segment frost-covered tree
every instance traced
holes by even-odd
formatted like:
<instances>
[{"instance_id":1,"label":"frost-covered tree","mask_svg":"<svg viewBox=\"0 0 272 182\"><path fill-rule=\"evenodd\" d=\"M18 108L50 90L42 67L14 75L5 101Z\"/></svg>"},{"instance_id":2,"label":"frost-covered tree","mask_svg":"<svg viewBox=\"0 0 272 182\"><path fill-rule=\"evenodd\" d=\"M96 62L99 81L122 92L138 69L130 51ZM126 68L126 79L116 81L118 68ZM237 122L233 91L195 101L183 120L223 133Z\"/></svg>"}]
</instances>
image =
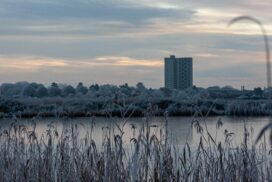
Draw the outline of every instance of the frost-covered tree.
<instances>
[{"instance_id":1,"label":"frost-covered tree","mask_svg":"<svg viewBox=\"0 0 272 182\"><path fill-rule=\"evenodd\" d=\"M11 97L23 95L22 94L26 86L30 84L27 82L18 82L14 84L10 83L3 83L0 88L1 96L4 97Z\"/></svg>"},{"instance_id":2,"label":"frost-covered tree","mask_svg":"<svg viewBox=\"0 0 272 182\"><path fill-rule=\"evenodd\" d=\"M76 90L74 89L75 88L70 85L69 85L65 87L64 86L62 93L62 95L66 96L73 95L76 93Z\"/></svg>"},{"instance_id":3,"label":"frost-covered tree","mask_svg":"<svg viewBox=\"0 0 272 182\"><path fill-rule=\"evenodd\" d=\"M37 88L36 93L37 97L41 97L39 98L43 97L47 97L48 95L48 91L46 87L42 85L41 85Z\"/></svg>"},{"instance_id":4,"label":"frost-covered tree","mask_svg":"<svg viewBox=\"0 0 272 182\"><path fill-rule=\"evenodd\" d=\"M1 85L1 96L5 97L9 97L12 96L14 87L14 85L9 83L5 83Z\"/></svg>"},{"instance_id":5,"label":"frost-covered tree","mask_svg":"<svg viewBox=\"0 0 272 182\"><path fill-rule=\"evenodd\" d=\"M49 96L54 97L62 95L61 94L61 90L58 85L57 83L53 82L49 88L49 90L48 88Z\"/></svg>"},{"instance_id":6,"label":"frost-covered tree","mask_svg":"<svg viewBox=\"0 0 272 182\"><path fill-rule=\"evenodd\" d=\"M220 87L218 86L210 86L212 87L208 87L207 90L218 91L220 91Z\"/></svg>"},{"instance_id":7,"label":"frost-covered tree","mask_svg":"<svg viewBox=\"0 0 272 182\"><path fill-rule=\"evenodd\" d=\"M146 89L145 85L141 82L139 82L136 84L136 88L141 91L147 90Z\"/></svg>"},{"instance_id":8,"label":"frost-covered tree","mask_svg":"<svg viewBox=\"0 0 272 182\"><path fill-rule=\"evenodd\" d=\"M30 84L26 86L23 91L23 96L35 97L36 95L36 91L32 84Z\"/></svg>"},{"instance_id":9,"label":"frost-covered tree","mask_svg":"<svg viewBox=\"0 0 272 182\"><path fill-rule=\"evenodd\" d=\"M94 92L99 90L99 85L98 84L94 84L90 86L89 89L90 91Z\"/></svg>"},{"instance_id":10,"label":"frost-covered tree","mask_svg":"<svg viewBox=\"0 0 272 182\"><path fill-rule=\"evenodd\" d=\"M193 88L189 88L185 90L186 94L191 97L192 97L198 93L200 91L195 87L191 87Z\"/></svg>"},{"instance_id":11,"label":"frost-covered tree","mask_svg":"<svg viewBox=\"0 0 272 182\"><path fill-rule=\"evenodd\" d=\"M21 96L24 89L28 84L29 86L29 83L27 82L18 82L14 84L13 89L11 94L13 95L11 96Z\"/></svg>"},{"instance_id":12,"label":"frost-covered tree","mask_svg":"<svg viewBox=\"0 0 272 182\"><path fill-rule=\"evenodd\" d=\"M97 97L98 96L109 97L113 97L113 92L112 91L114 90L112 90L110 85L103 85L99 87L99 91L96 92Z\"/></svg>"},{"instance_id":13,"label":"frost-covered tree","mask_svg":"<svg viewBox=\"0 0 272 182\"><path fill-rule=\"evenodd\" d=\"M152 92L152 97L157 99L158 100L163 100L165 96L164 97L164 93L163 90L159 89L157 89Z\"/></svg>"},{"instance_id":14,"label":"frost-covered tree","mask_svg":"<svg viewBox=\"0 0 272 182\"><path fill-rule=\"evenodd\" d=\"M272 88L267 88L266 90L265 88L263 95L265 98L272 99Z\"/></svg>"},{"instance_id":15,"label":"frost-covered tree","mask_svg":"<svg viewBox=\"0 0 272 182\"><path fill-rule=\"evenodd\" d=\"M125 84L119 86L120 90L119 91L123 94L127 95L128 96L131 94L133 89L130 87L129 86L126 82Z\"/></svg>"},{"instance_id":16,"label":"frost-covered tree","mask_svg":"<svg viewBox=\"0 0 272 182\"><path fill-rule=\"evenodd\" d=\"M76 88L76 91L77 93L85 95L88 91L88 88L84 86L82 82L79 82Z\"/></svg>"},{"instance_id":17,"label":"frost-covered tree","mask_svg":"<svg viewBox=\"0 0 272 182\"><path fill-rule=\"evenodd\" d=\"M37 84L39 83L37 83L33 82L28 85L32 85L30 86L36 90L39 86L43 85L41 84Z\"/></svg>"},{"instance_id":18,"label":"frost-covered tree","mask_svg":"<svg viewBox=\"0 0 272 182\"><path fill-rule=\"evenodd\" d=\"M174 98L174 100L178 101L179 102L186 101L184 100L189 100L190 99L188 95L186 94L187 93L181 90L179 91L178 91Z\"/></svg>"},{"instance_id":19,"label":"frost-covered tree","mask_svg":"<svg viewBox=\"0 0 272 182\"><path fill-rule=\"evenodd\" d=\"M222 90L237 90L231 86L227 85L223 87L222 86Z\"/></svg>"},{"instance_id":20,"label":"frost-covered tree","mask_svg":"<svg viewBox=\"0 0 272 182\"><path fill-rule=\"evenodd\" d=\"M209 93L210 92L205 89L201 89L198 93L194 95L194 98L197 99L201 100L202 99L208 99L210 95Z\"/></svg>"},{"instance_id":21,"label":"frost-covered tree","mask_svg":"<svg viewBox=\"0 0 272 182\"><path fill-rule=\"evenodd\" d=\"M255 95L260 96L264 93L263 92L262 88L258 87L256 89L255 87L253 91Z\"/></svg>"}]
</instances>

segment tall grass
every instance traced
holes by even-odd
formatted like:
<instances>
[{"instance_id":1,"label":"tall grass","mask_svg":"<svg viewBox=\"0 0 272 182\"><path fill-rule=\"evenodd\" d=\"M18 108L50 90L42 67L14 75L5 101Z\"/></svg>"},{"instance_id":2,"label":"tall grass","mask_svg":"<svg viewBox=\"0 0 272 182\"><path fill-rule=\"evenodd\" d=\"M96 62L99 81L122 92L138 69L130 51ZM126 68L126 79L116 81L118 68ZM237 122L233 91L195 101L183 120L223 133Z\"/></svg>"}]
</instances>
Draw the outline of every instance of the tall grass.
<instances>
[{"instance_id":1,"label":"tall grass","mask_svg":"<svg viewBox=\"0 0 272 182\"><path fill-rule=\"evenodd\" d=\"M195 119L192 123L192 127L201 135L200 141L197 148L192 148L187 142L183 147L174 145L167 136L167 118L166 116L165 129L161 129L158 135L154 135L151 131L152 127L157 127L150 124L147 116L144 125L140 130L131 140L131 144L126 146L124 142L122 126L126 124L126 120L115 133L112 127L104 128L103 143L97 143L93 140L92 133L94 128L92 127L87 131L84 137L80 137L80 131L78 125L72 125L67 129L59 131L51 124L43 135L38 137L35 120L31 129L28 129L15 119L8 129L3 130L0 134L0 181L89 181L191 181L272 181L271 160L269 149L264 142L257 146L251 145L249 141L249 132L245 126L244 132L244 140L242 144L238 146L233 145L231 139L232 133L225 131L225 142L221 142L217 141L215 136L212 136L206 128L204 123ZM217 124L217 128L222 127L222 123L220 119Z\"/></svg>"}]
</instances>

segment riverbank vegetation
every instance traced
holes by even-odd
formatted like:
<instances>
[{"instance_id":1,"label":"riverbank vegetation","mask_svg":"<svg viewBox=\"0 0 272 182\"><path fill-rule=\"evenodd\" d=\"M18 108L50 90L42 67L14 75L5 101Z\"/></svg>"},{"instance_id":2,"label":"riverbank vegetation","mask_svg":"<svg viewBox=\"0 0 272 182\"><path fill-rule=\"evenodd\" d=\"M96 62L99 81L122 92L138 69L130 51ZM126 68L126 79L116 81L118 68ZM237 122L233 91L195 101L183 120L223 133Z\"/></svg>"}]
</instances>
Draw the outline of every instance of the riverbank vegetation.
<instances>
[{"instance_id":1,"label":"riverbank vegetation","mask_svg":"<svg viewBox=\"0 0 272 182\"><path fill-rule=\"evenodd\" d=\"M54 123L48 124L48 129L44 131L36 131L36 120L32 120L32 127L25 127L15 118L8 129L1 129L0 138L0 181L75 181L272 181L271 158L270 147L266 145L266 137L262 135L258 144L251 140L251 133L245 125L244 131L244 141L238 146L232 144L232 138L235 134L230 131L224 131L225 141L217 141L216 136L212 136L205 126L205 118L200 120L194 119L191 126L199 133L200 141L195 148L186 143L182 146L177 146L170 140L169 135L167 117L165 117L165 124L156 135L151 131L155 126L149 124L149 117L145 116L142 128L131 138L129 144L124 143L124 133L123 128L126 124L126 118L120 123L112 123L114 127L107 127L103 128L103 142L99 143L93 140L92 134L94 127L90 128L82 138L77 124L72 125L66 129L61 131L54 127ZM220 129L223 123L220 119L216 125L218 132L222 132ZM95 123L95 117L90 122ZM109 117L109 122L113 122ZM132 126L131 130L135 130Z\"/></svg>"},{"instance_id":2,"label":"riverbank vegetation","mask_svg":"<svg viewBox=\"0 0 272 182\"><path fill-rule=\"evenodd\" d=\"M35 116L46 117L64 116L73 117L100 116L106 116L109 112L116 116L121 116L120 108L126 109L127 115L138 116L143 116L145 111L152 106L155 115L163 116L166 111L169 116L189 116L200 110L206 114L209 110L209 115L252 116L265 116L272 115L272 89L265 89L257 88L253 90L238 90L228 86L224 87L211 87L206 89L193 87L185 90L174 90L162 88L158 89L154 89L146 88L142 83L138 83L135 87L131 87L126 84L121 86L107 85L91 85L89 88L80 83L75 88L70 85L65 85L53 83L48 88L41 84L23 82L19 82L14 84L2 84L0 88L1 92L0 105L0 117L10 117L15 114L20 117L31 117Z\"/></svg>"}]
</instances>

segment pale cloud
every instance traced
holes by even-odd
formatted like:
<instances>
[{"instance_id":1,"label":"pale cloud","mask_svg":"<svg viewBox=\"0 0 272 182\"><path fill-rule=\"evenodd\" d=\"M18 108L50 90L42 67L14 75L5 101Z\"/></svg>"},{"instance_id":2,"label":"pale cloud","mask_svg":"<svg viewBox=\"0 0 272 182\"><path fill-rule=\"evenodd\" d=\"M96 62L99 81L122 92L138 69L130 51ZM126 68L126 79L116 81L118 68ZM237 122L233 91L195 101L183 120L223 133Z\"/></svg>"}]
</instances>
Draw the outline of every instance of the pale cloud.
<instances>
[{"instance_id":1,"label":"pale cloud","mask_svg":"<svg viewBox=\"0 0 272 182\"><path fill-rule=\"evenodd\" d=\"M91 64L102 65L102 66L106 65L111 66L136 66L153 67L162 67L164 63L160 60L147 60L135 59L127 57L99 57L95 59L94 59Z\"/></svg>"},{"instance_id":2,"label":"pale cloud","mask_svg":"<svg viewBox=\"0 0 272 182\"><path fill-rule=\"evenodd\" d=\"M228 22L232 19L239 16L243 15L239 9L237 10L234 6L233 9L228 9L230 10L224 8L212 9L204 8L196 9L196 12L194 18L188 23L184 25L185 29L188 29L185 31L201 32L205 32L213 34L219 33L223 34L227 34L250 35L261 35L261 31L259 26L251 22L246 21L242 21L231 26L232 27L227 27ZM272 24L270 23L265 23L265 27L266 29L268 34L271 35L272 33Z\"/></svg>"},{"instance_id":3,"label":"pale cloud","mask_svg":"<svg viewBox=\"0 0 272 182\"><path fill-rule=\"evenodd\" d=\"M199 53L195 54L195 57L208 58L218 58L219 56L215 54L209 53Z\"/></svg>"},{"instance_id":4,"label":"pale cloud","mask_svg":"<svg viewBox=\"0 0 272 182\"><path fill-rule=\"evenodd\" d=\"M126 57L113 57L111 56L99 57L87 60L76 60L78 61L65 60L49 58L27 57L8 57L0 56L0 69L5 69L7 68L14 71L18 70L27 71L32 71L30 72L38 71L42 69L46 70L47 69L71 69L76 68L83 69L87 69L106 66L113 67L113 66L120 67L134 67L132 66L141 67L163 67L163 61L157 60L147 60L137 59Z\"/></svg>"},{"instance_id":5,"label":"pale cloud","mask_svg":"<svg viewBox=\"0 0 272 182\"><path fill-rule=\"evenodd\" d=\"M198 9L196 9L196 14L194 15L198 17L198 19L207 20L213 19L214 20L223 19L221 18L228 19L233 18L237 16L240 16L238 15L240 14L231 12L216 10L217 9L200 8Z\"/></svg>"},{"instance_id":6,"label":"pale cloud","mask_svg":"<svg viewBox=\"0 0 272 182\"><path fill-rule=\"evenodd\" d=\"M9 71L23 70L24 71L36 71L45 68L62 68L68 66L67 62L63 60L51 59L44 58L24 57L5 57L1 56L0 59L0 69L9 69Z\"/></svg>"}]
</instances>

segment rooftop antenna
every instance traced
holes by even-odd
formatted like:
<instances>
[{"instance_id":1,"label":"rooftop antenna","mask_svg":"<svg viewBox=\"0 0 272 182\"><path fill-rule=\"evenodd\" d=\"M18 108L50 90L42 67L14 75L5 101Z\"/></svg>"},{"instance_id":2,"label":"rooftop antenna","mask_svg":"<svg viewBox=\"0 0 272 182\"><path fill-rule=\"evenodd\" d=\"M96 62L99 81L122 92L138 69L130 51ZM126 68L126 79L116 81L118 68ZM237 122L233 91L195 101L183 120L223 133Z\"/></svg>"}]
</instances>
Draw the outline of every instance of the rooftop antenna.
<instances>
[{"instance_id":1,"label":"rooftop antenna","mask_svg":"<svg viewBox=\"0 0 272 182\"><path fill-rule=\"evenodd\" d=\"M270 49L268 37L266 31L261 22L257 19L253 17L249 16L240 16L233 19L228 23L228 27L237 22L243 20L247 20L256 23L260 28L262 32L263 37L265 45L266 62L267 84L267 88L270 88L271 86L271 71L270 54Z\"/></svg>"}]
</instances>

